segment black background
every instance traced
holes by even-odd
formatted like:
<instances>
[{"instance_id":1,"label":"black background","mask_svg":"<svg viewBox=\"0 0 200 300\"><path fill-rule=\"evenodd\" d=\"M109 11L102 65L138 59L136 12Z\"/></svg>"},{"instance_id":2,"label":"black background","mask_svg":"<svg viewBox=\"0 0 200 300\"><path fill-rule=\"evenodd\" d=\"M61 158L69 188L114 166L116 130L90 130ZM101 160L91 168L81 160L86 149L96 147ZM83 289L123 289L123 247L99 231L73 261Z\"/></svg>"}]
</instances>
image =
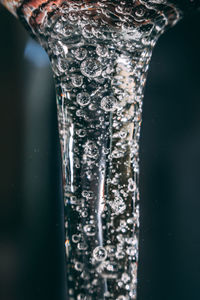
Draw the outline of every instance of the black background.
<instances>
[{"instance_id":1,"label":"black background","mask_svg":"<svg viewBox=\"0 0 200 300\"><path fill-rule=\"evenodd\" d=\"M200 110L200 41L199 37L200 21L199 15L186 19L162 36L158 42L153 54L145 92L140 150L141 170L140 174L141 208L140 256L139 269L138 300L200 300ZM23 299L38 300L64 300L64 249L63 220L61 182L61 168L56 115L56 106L51 72L48 64L39 66L24 55L27 44L30 40L28 35L16 19L0 6L0 300L19 300Z\"/></svg>"}]
</instances>

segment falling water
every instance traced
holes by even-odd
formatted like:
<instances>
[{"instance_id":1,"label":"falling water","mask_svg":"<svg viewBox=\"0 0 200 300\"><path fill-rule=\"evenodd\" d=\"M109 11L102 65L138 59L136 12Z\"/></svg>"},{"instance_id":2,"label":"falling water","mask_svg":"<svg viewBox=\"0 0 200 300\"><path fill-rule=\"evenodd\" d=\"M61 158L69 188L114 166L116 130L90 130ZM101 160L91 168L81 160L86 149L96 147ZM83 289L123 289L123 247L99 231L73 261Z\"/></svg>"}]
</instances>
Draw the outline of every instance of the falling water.
<instances>
[{"instance_id":1,"label":"falling water","mask_svg":"<svg viewBox=\"0 0 200 300\"><path fill-rule=\"evenodd\" d=\"M67 1L56 0L38 3L34 8L34 3L28 2L20 6L18 13L23 22L47 51L50 59L55 80L60 138L63 167L63 183L65 212L66 246L66 263L68 294L70 300L81 300L106 299L121 300L136 299L138 254L139 204L139 143L142 114L142 101L147 72L153 47L160 34L167 28L175 24L180 19L180 13L174 6L161 0L143 1Z\"/></svg>"}]
</instances>

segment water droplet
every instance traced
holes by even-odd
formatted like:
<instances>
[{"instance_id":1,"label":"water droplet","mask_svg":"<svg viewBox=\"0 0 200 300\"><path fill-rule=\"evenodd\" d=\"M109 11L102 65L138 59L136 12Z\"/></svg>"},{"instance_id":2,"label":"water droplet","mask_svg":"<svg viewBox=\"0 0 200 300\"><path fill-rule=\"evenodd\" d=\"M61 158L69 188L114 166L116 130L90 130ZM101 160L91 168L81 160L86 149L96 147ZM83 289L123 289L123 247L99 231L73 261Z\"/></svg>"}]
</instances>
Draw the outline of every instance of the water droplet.
<instances>
[{"instance_id":1,"label":"water droplet","mask_svg":"<svg viewBox=\"0 0 200 300\"><path fill-rule=\"evenodd\" d=\"M90 97L88 93L84 92L83 93L79 93L76 98L77 99L77 103L81 106L87 106L90 102Z\"/></svg>"},{"instance_id":2,"label":"water droplet","mask_svg":"<svg viewBox=\"0 0 200 300\"><path fill-rule=\"evenodd\" d=\"M86 77L93 78L100 76L102 71L101 65L99 61L98 60L89 58L82 62L81 66L81 70L82 74L86 76Z\"/></svg>"},{"instance_id":3,"label":"water droplet","mask_svg":"<svg viewBox=\"0 0 200 300\"><path fill-rule=\"evenodd\" d=\"M109 112L113 112L116 108L116 106L117 102L115 97L111 96L108 96L104 97L101 101L101 106L105 111Z\"/></svg>"},{"instance_id":4,"label":"water droplet","mask_svg":"<svg viewBox=\"0 0 200 300\"><path fill-rule=\"evenodd\" d=\"M96 247L93 252L93 256L96 261L104 261L107 257L107 252L104 247L100 246L98 247Z\"/></svg>"}]
</instances>

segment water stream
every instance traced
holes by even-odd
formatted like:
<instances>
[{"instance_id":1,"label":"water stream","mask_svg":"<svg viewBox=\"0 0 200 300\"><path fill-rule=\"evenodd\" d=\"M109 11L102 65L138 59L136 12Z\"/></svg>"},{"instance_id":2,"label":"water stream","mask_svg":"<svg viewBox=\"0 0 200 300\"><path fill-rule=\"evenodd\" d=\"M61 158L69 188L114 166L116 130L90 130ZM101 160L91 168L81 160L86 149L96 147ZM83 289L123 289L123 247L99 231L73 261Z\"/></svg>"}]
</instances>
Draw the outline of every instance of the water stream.
<instances>
[{"instance_id":1,"label":"water stream","mask_svg":"<svg viewBox=\"0 0 200 300\"><path fill-rule=\"evenodd\" d=\"M68 294L67 300L122 300L137 299L137 282L139 227L139 144L142 115L143 94L150 60L153 48L158 38L166 29L175 25L182 16L181 10L200 7L199 0L192 1L186 0L171 1L159 0L65 0L38 0L20 1L2 0L1 2L18 17L30 33L47 50L51 63L56 87L59 130L63 167L63 185L65 210L66 256L66 265Z\"/></svg>"},{"instance_id":2,"label":"water stream","mask_svg":"<svg viewBox=\"0 0 200 300\"><path fill-rule=\"evenodd\" d=\"M68 296L70 300L81 300L106 299L121 300L136 299L138 255L139 207L139 143L142 114L142 102L145 83L152 51L158 37L169 27L175 24L180 18L180 12L173 5L155 1L48 1L33 9L30 3L26 3L17 11L24 21L31 28L31 32L48 52L55 80L59 128L63 167L63 183L65 212L66 246L66 263Z\"/></svg>"}]
</instances>

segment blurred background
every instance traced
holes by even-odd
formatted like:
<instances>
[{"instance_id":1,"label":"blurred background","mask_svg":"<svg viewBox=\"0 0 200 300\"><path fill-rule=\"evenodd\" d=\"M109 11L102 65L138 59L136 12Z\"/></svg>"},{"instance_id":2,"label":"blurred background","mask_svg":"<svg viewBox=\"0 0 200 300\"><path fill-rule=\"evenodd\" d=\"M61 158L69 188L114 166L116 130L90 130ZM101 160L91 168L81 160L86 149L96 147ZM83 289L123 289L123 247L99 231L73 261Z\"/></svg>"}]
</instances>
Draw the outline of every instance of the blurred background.
<instances>
[{"instance_id":1,"label":"blurred background","mask_svg":"<svg viewBox=\"0 0 200 300\"><path fill-rule=\"evenodd\" d=\"M48 59L45 53L28 35L19 22L0 6L0 300L7 300L64 300L64 245L60 151L58 137L56 106L52 76ZM140 257L139 272L138 300L199 300L200 288L200 75L200 40L199 35L200 17L185 19L161 37L154 51L149 72L145 94L143 110L143 121L140 152L141 168L140 177L141 205Z\"/></svg>"}]
</instances>

